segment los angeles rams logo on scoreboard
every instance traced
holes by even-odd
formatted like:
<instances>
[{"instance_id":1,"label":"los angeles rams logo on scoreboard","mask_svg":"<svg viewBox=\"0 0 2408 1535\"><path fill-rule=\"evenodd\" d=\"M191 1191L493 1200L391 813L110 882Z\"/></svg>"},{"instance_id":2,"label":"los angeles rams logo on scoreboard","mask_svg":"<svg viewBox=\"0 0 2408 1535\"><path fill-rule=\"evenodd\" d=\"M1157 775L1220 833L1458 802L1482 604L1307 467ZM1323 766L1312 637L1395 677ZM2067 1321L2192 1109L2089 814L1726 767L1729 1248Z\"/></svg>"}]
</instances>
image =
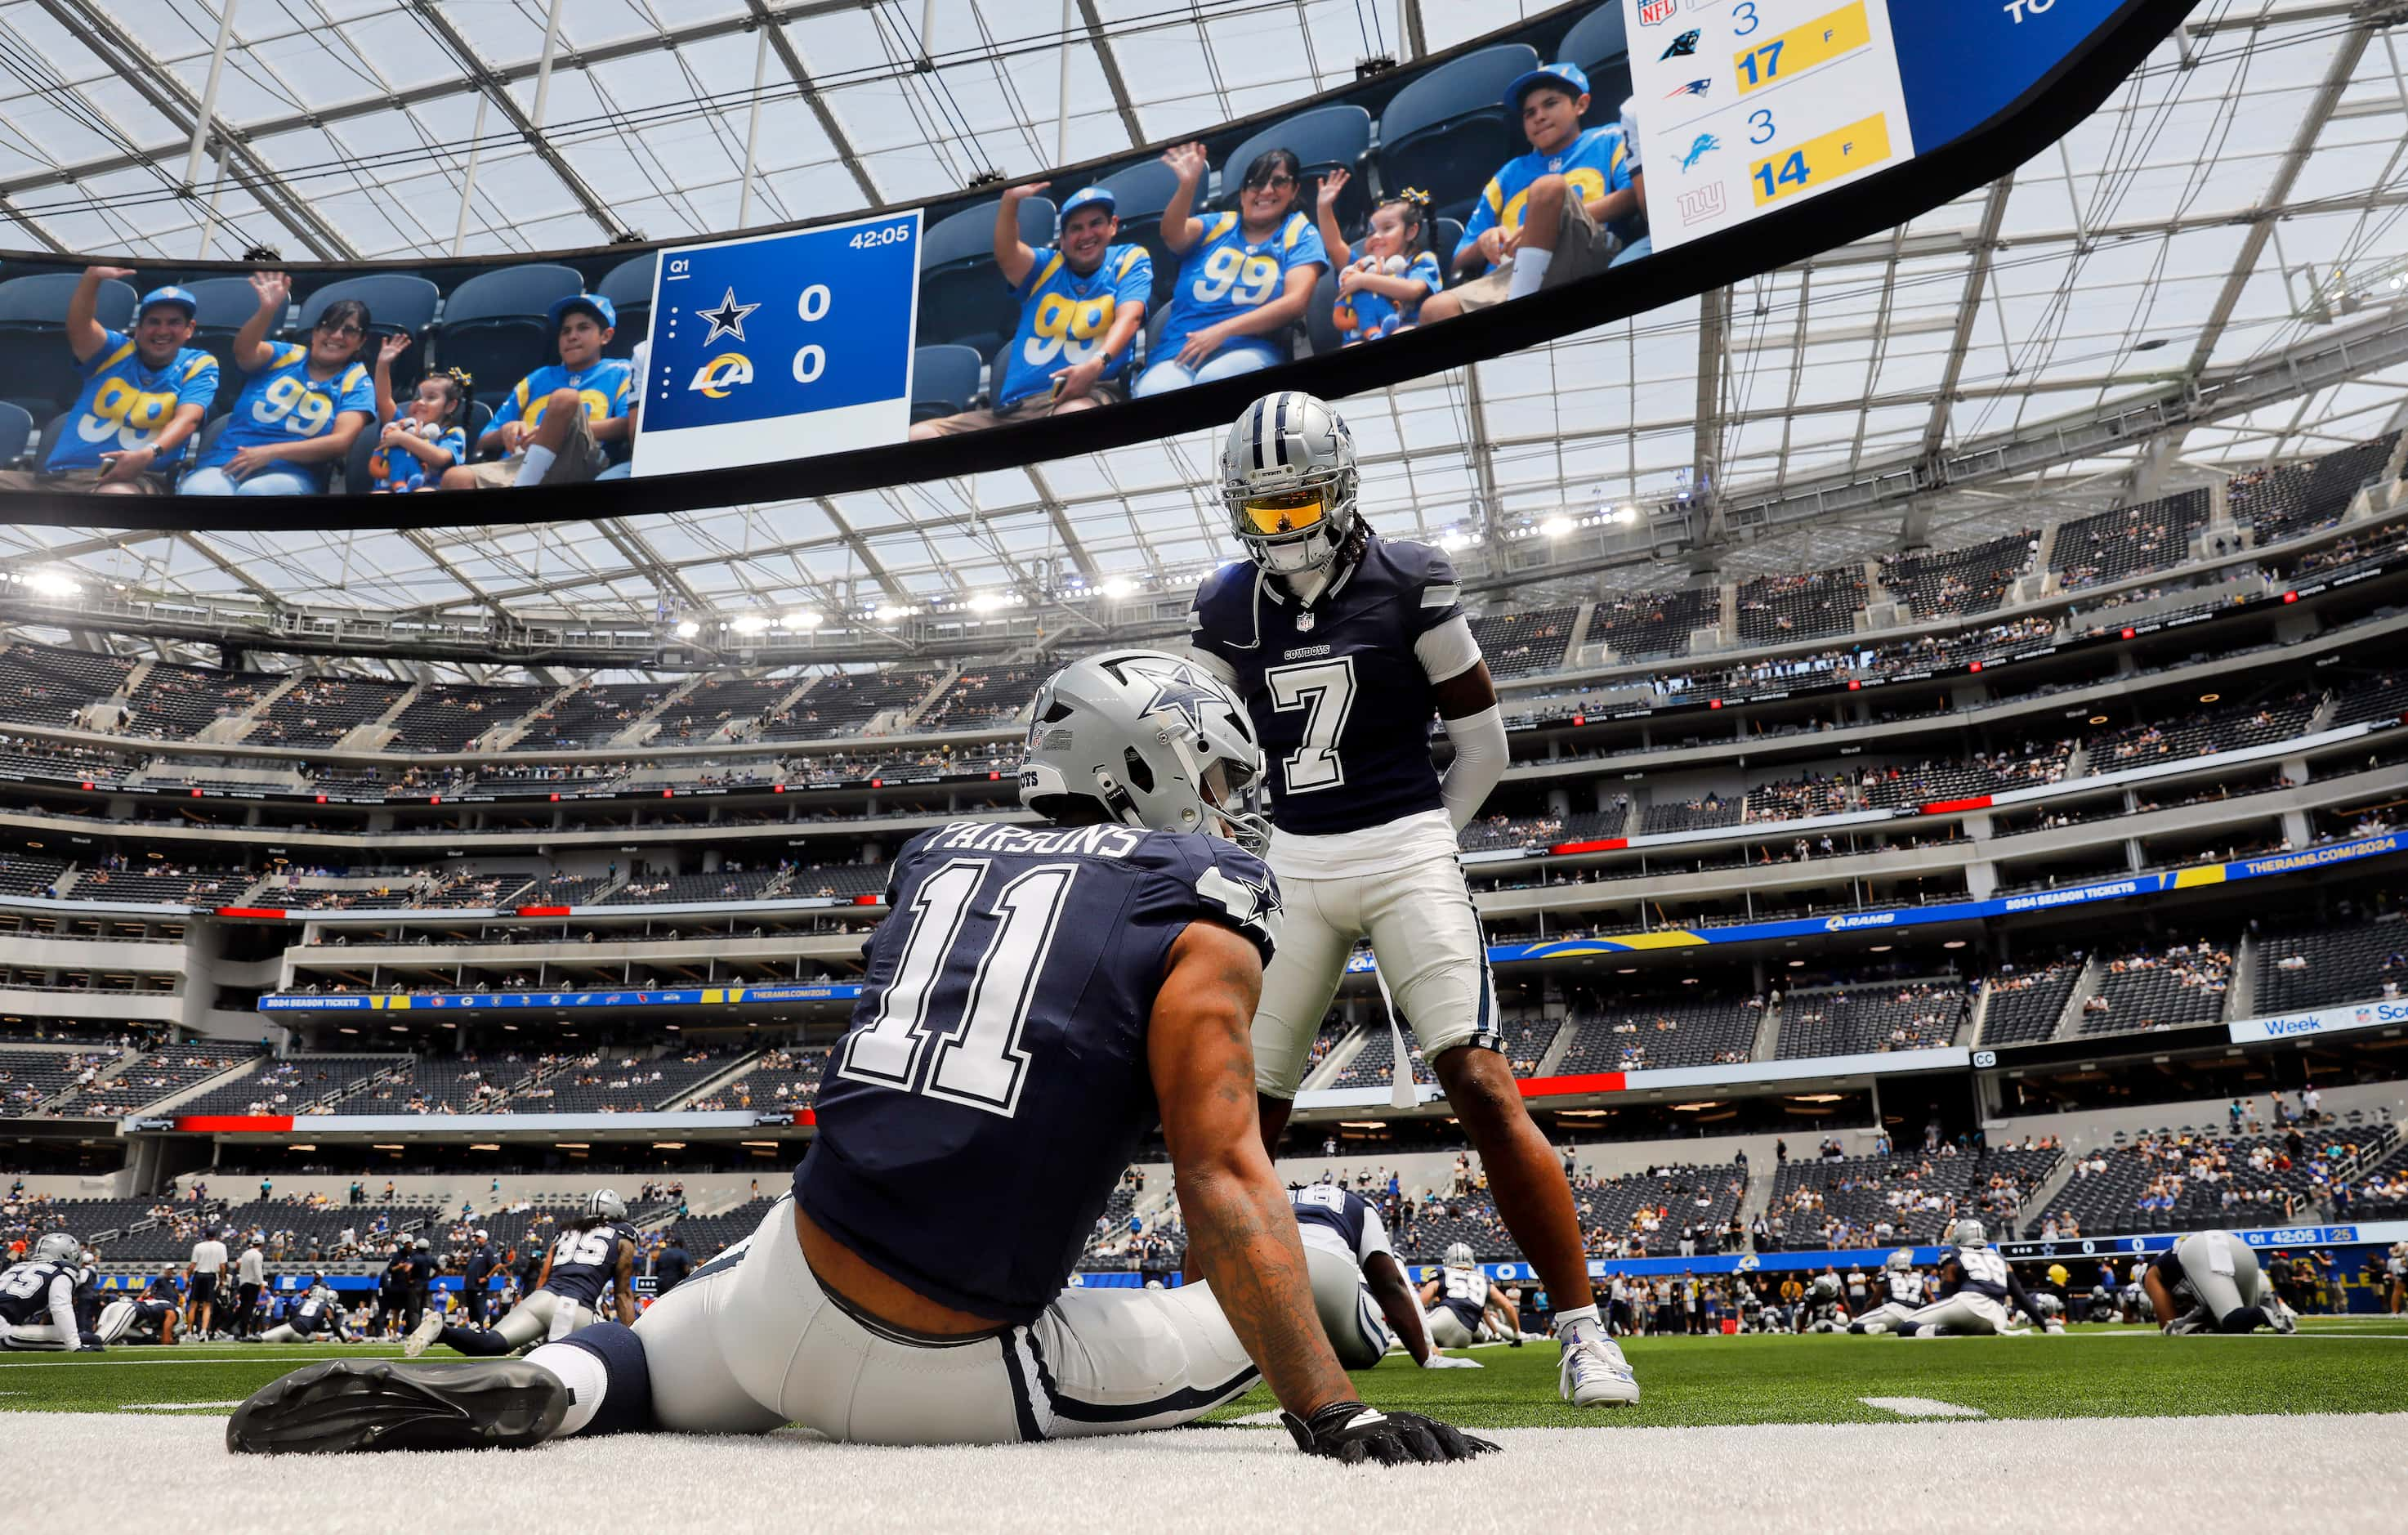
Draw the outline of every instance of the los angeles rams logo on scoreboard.
<instances>
[{"instance_id":1,"label":"los angeles rams logo on scoreboard","mask_svg":"<svg viewBox=\"0 0 2408 1535\"><path fill-rule=\"evenodd\" d=\"M734 388L752 382L753 375L750 359L741 353L728 352L714 356L695 371L688 387L689 391L699 392L712 399L724 398Z\"/></svg>"}]
</instances>

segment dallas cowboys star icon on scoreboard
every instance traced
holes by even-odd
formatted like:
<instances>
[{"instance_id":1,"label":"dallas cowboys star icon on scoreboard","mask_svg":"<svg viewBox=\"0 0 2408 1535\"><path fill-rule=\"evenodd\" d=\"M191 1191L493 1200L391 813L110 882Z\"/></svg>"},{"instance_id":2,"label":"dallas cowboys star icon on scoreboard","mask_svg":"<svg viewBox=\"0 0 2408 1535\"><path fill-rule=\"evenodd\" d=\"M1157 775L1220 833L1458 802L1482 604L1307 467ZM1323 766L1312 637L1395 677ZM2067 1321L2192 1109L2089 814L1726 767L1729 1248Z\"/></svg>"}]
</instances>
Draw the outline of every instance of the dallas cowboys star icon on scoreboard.
<instances>
[{"instance_id":1,"label":"dallas cowboys star icon on scoreboard","mask_svg":"<svg viewBox=\"0 0 2408 1535\"><path fill-rule=\"evenodd\" d=\"M731 286L726 289L721 305L716 309L696 311L697 317L709 322L710 330L703 344L707 346L717 341L723 336L730 336L738 343L746 341L743 326L744 318L763 306L758 303L738 303Z\"/></svg>"}]
</instances>

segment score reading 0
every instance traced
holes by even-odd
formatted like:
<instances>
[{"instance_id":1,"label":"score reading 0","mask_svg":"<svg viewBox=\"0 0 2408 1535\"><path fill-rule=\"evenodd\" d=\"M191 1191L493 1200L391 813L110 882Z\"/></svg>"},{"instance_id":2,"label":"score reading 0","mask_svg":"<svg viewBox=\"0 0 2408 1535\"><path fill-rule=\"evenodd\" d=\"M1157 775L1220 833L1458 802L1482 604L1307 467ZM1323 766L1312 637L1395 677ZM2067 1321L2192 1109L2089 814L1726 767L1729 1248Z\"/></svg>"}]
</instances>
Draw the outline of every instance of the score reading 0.
<instances>
[{"instance_id":1,"label":"score reading 0","mask_svg":"<svg viewBox=\"0 0 2408 1535\"><path fill-rule=\"evenodd\" d=\"M646 476L782 460L904 441L909 426L911 354L915 340L921 215L916 211L814 228L719 241L664 253L655 287L655 322L636 451L636 473Z\"/></svg>"}]
</instances>

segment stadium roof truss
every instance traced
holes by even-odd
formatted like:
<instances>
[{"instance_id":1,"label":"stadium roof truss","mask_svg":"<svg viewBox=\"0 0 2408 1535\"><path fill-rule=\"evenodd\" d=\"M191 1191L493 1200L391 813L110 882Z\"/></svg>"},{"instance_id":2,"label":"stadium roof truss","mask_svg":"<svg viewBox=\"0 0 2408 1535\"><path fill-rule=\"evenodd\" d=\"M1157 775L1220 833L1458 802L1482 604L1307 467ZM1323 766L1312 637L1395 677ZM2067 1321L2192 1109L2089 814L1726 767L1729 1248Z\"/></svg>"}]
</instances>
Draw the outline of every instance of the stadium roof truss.
<instances>
[{"instance_id":1,"label":"stadium roof truss","mask_svg":"<svg viewBox=\"0 0 2408 1535\"><path fill-rule=\"evenodd\" d=\"M1864 558L1911 543L1959 544L2255 464L2323 452L2408 423L2408 3L2206 0L2102 110L2000 181L1883 234L1714 294L1350 402L1374 525L1462 544L1467 566L1535 582L1575 573L1505 538L1556 518L1634 524L1614 557L1577 567L1592 590L1676 586L1703 567L1734 577ZM697 236L929 196L1163 141L1345 83L1362 57L1445 49L1494 27L1496 8L1469 0L16 0L0 7L0 63L22 88L0 106L0 244L179 261L271 244L294 256L400 262ZM263 535L0 528L0 561L103 592L521 623L568 614L647 624L810 612L840 624L931 607L1042 608L1064 589L1183 580L1231 553L1212 481L1216 442L1201 434L959 481L608 523ZM2175 405L2152 433L2065 430ZM2262 386L2211 411L2177 408L2243 376ZM2053 451L1978 456L1974 446L2038 439Z\"/></svg>"}]
</instances>

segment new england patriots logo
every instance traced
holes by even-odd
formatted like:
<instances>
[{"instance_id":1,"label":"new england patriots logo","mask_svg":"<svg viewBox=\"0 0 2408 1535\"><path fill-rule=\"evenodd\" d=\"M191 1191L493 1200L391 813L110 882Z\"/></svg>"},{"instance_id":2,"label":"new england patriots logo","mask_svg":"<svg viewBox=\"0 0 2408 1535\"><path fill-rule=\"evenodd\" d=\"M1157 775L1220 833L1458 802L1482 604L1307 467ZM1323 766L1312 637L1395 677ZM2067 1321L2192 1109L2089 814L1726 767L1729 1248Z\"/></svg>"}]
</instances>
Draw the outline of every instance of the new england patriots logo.
<instances>
[{"instance_id":1,"label":"new england patriots logo","mask_svg":"<svg viewBox=\"0 0 2408 1535\"><path fill-rule=\"evenodd\" d=\"M1700 133L1679 163L1684 172L1691 168L1707 154L1721 148L1718 140L1712 134Z\"/></svg>"},{"instance_id":2,"label":"new england patriots logo","mask_svg":"<svg viewBox=\"0 0 2408 1535\"><path fill-rule=\"evenodd\" d=\"M1191 667L1182 665L1169 672L1155 676L1154 694L1141 712L1141 717L1167 710L1182 715L1198 737L1206 733L1205 708L1218 701Z\"/></svg>"},{"instance_id":3,"label":"new england patriots logo","mask_svg":"<svg viewBox=\"0 0 2408 1535\"><path fill-rule=\"evenodd\" d=\"M1659 62L1679 57L1689 57L1695 55L1701 37L1701 32L1696 28L1678 34L1659 56Z\"/></svg>"},{"instance_id":4,"label":"new england patriots logo","mask_svg":"<svg viewBox=\"0 0 2408 1535\"><path fill-rule=\"evenodd\" d=\"M1708 94L1713 81L1709 77L1687 81L1667 93L1666 99L1683 95L1704 97Z\"/></svg>"}]
</instances>

